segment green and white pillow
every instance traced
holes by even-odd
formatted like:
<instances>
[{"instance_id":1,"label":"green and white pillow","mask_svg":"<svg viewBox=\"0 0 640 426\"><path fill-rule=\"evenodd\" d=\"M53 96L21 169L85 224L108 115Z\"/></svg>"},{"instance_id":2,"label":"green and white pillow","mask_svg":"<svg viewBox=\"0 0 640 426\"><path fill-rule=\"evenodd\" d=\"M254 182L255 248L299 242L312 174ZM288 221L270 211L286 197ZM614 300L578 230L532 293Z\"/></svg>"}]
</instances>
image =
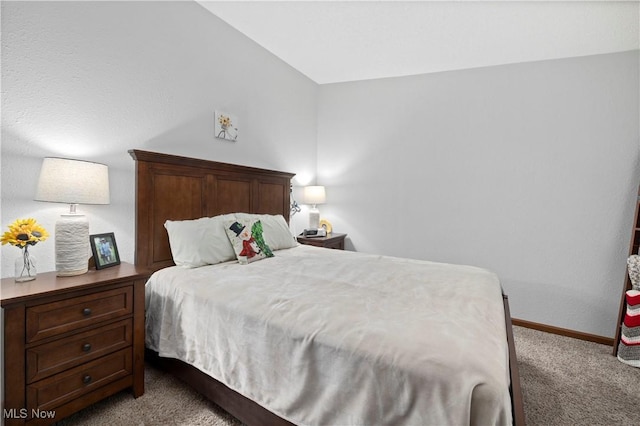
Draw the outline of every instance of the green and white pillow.
<instances>
[{"instance_id":1,"label":"green and white pillow","mask_svg":"<svg viewBox=\"0 0 640 426\"><path fill-rule=\"evenodd\" d=\"M282 215L257 214L241 213L235 213L235 219L243 223L253 220L260 220L262 224L265 241L268 244L272 251L294 247L298 245L296 238L291 231L287 223Z\"/></svg>"},{"instance_id":2,"label":"green and white pillow","mask_svg":"<svg viewBox=\"0 0 640 426\"><path fill-rule=\"evenodd\" d=\"M242 264L248 264L265 258L274 256L272 250L266 242L263 233L263 228L261 220L252 220L248 221L242 220L228 220L225 227L228 238L232 245L239 263Z\"/></svg>"}]
</instances>

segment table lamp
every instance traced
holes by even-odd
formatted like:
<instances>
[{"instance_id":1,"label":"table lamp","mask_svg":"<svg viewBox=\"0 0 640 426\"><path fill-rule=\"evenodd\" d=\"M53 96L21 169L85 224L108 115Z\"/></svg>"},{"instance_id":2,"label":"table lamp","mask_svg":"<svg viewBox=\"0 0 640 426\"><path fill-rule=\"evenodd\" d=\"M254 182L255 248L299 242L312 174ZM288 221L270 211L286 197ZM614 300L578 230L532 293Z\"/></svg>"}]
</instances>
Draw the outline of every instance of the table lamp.
<instances>
[{"instance_id":1,"label":"table lamp","mask_svg":"<svg viewBox=\"0 0 640 426\"><path fill-rule=\"evenodd\" d=\"M71 276L85 274L88 270L88 260L90 256L89 233L89 224L87 218L76 210L78 204L110 204L108 167L103 164L93 162L61 158L45 157L42 163L35 200L49 202L66 203L70 205L69 213L61 215L55 226L55 247L56 269L58 276Z\"/></svg>"},{"instance_id":2,"label":"table lamp","mask_svg":"<svg viewBox=\"0 0 640 426\"><path fill-rule=\"evenodd\" d=\"M310 204L312 206L309 212L309 229L319 229L319 211L316 206L319 204L324 204L326 200L325 186L305 186L303 192L303 199L305 204Z\"/></svg>"}]
</instances>

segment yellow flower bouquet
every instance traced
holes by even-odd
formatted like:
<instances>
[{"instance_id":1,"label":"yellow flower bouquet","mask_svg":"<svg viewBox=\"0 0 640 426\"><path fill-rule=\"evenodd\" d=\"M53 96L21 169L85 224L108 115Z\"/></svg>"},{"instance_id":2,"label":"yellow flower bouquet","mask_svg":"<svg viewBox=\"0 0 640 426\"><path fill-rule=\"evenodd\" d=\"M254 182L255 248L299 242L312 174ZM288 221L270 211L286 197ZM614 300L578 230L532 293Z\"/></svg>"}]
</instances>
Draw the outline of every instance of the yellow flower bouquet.
<instances>
[{"instance_id":1,"label":"yellow flower bouquet","mask_svg":"<svg viewBox=\"0 0 640 426\"><path fill-rule=\"evenodd\" d=\"M28 253L28 247L37 244L38 242L46 240L49 236L48 232L31 217L26 219L18 219L9 226L9 230L2 235L1 240L1 245L9 244L18 247L22 250L22 256L16 260L15 268L15 278L17 282L29 281L35 279L37 274L35 264L35 259Z\"/></svg>"}]
</instances>

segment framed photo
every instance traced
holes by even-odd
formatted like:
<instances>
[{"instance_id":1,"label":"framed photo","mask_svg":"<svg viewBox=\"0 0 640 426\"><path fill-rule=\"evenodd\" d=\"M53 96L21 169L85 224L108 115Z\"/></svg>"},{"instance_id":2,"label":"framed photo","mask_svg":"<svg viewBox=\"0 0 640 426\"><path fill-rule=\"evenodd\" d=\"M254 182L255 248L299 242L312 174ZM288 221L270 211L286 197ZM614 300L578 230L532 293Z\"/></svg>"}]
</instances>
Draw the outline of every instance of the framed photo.
<instances>
[{"instance_id":1,"label":"framed photo","mask_svg":"<svg viewBox=\"0 0 640 426\"><path fill-rule=\"evenodd\" d=\"M120 264L120 260L115 238L114 233L105 233L103 234L98 234L90 235L90 243L97 270Z\"/></svg>"}]
</instances>

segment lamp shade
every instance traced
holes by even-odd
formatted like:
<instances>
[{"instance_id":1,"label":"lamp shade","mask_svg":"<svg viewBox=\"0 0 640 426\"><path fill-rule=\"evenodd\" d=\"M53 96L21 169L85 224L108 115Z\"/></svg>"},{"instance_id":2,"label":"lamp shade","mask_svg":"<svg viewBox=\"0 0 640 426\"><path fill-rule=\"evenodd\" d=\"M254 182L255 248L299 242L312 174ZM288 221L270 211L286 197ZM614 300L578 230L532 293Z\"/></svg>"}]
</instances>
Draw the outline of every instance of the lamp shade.
<instances>
[{"instance_id":1,"label":"lamp shade","mask_svg":"<svg viewBox=\"0 0 640 426\"><path fill-rule=\"evenodd\" d=\"M109 204L110 200L109 187L108 167L103 164L85 161L60 158L48 157L43 160L35 198L36 201L57 202L71 204Z\"/></svg>"},{"instance_id":2,"label":"lamp shade","mask_svg":"<svg viewBox=\"0 0 640 426\"><path fill-rule=\"evenodd\" d=\"M69 214L63 214L56 223L55 233L56 268L58 276L73 276L83 274L88 271L89 248L89 223L85 216L76 212L76 204L109 204L110 200L109 188L108 167L103 164L86 161L48 157L43 160L36 192L35 201L66 203L70 205Z\"/></svg>"},{"instance_id":3,"label":"lamp shade","mask_svg":"<svg viewBox=\"0 0 640 426\"><path fill-rule=\"evenodd\" d=\"M316 205L319 204L325 204L326 200L325 186L305 186L303 192L303 202L306 204Z\"/></svg>"}]
</instances>

